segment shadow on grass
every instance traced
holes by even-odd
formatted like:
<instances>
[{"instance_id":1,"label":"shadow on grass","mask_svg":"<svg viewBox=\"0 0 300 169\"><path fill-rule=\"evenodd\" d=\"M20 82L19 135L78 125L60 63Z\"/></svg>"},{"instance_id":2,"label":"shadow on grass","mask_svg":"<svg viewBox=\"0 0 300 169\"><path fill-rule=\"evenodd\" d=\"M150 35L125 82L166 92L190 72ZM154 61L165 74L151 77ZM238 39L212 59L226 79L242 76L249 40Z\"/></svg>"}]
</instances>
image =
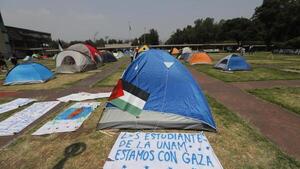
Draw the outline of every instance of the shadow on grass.
<instances>
[{"instance_id":1,"label":"shadow on grass","mask_svg":"<svg viewBox=\"0 0 300 169\"><path fill-rule=\"evenodd\" d=\"M86 150L86 144L82 142L80 142L72 144L65 148L64 154L64 158L59 161L53 168L54 169L62 169L64 168L64 164L66 163L68 159L78 155L82 153Z\"/></svg>"}]
</instances>

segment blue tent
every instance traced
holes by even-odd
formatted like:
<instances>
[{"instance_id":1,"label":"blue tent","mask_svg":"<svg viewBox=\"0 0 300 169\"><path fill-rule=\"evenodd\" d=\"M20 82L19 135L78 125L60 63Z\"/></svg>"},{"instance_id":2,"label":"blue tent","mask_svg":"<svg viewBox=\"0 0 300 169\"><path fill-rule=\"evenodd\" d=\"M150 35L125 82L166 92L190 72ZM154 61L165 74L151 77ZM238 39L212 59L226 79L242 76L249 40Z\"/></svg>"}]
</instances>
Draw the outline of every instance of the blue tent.
<instances>
[{"instance_id":1,"label":"blue tent","mask_svg":"<svg viewBox=\"0 0 300 169\"><path fill-rule=\"evenodd\" d=\"M18 65L13 68L7 73L6 78L4 82L4 85L27 84L36 83L42 83L52 78L53 78L54 74L45 66L41 64L32 62L30 63L23 63Z\"/></svg>"},{"instance_id":2,"label":"blue tent","mask_svg":"<svg viewBox=\"0 0 300 169\"><path fill-rule=\"evenodd\" d=\"M178 60L166 52L152 49L143 53L133 62L132 62L124 73L122 79L150 93L150 95L139 118L137 118L130 114L108 105L99 123L98 128L102 129L107 128L126 128L161 129L165 128L188 129L199 129L215 131L216 127L208 103L199 86L190 73Z\"/></svg>"},{"instance_id":3,"label":"blue tent","mask_svg":"<svg viewBox=\"0 0 300 169\"><path fill-rule=\"evenodd\" d=\"M183 59L184 61L188 61L189 57L193 54L189 53L184 53L180 55L180 59Z\"/></svg>"},{"instance_id":4,"label":"blue tent","mask_svg":"<svg viewBox=\"0 0 300 169\"><path fill-rule=\"evenodd\" d=\"M246 71L251 70L251 67L243 57L236 54L232 54L223 58L214 66L215 68L224 70L229 71L239 71L244 70Z\"/></svg>"}]
</instances>

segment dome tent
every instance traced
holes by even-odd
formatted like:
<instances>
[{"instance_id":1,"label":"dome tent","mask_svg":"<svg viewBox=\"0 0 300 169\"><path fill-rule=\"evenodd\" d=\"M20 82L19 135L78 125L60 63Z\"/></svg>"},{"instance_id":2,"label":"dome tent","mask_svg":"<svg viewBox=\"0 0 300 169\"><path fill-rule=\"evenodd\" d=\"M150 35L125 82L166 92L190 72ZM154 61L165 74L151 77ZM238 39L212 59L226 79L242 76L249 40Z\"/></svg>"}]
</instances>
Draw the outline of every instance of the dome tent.
<instances>
[{"instance_id":1,"label":"dome tent","mask_svg":"<svg viewBox=\"0 0 300 169\"><path fill-rule=\"evenodd\" d=\"M113 54L115 58L119 59L123 57L124 57L124 53L121 51L116 51L118 52L114 52Z\"/></svg>"},{"instance_id":2,"label":"dome tent","mask_svg":"<svg viewBox=\"0 0 300 169\"><path fill-rule=\"evenodd\" d=\"M9 85L24 84L41 83L45 82L54 77L54 75L52 71L50 70L45 66L41 64L33 62L28 62L17 65L8 72L4 81L4 85Z\"/></svg>"},{"instance_id":3,"label":"dome tent","mask_svg":"<svg viewBox=\"0 0 300 169\"><path fill-rule=\"evenodd\" d=\"M111 52L107 51L103 51L100 53L100 57L101 56L104 63L112 62L116 62L117 60L113 54Z\"/></svg>"},{"instance_id":4,"label":"dome tent","mask_svg":"<svg viewBox=\"0 0 300 169\"><path fill-rule=\"evenodd\" d=\"M251 70L251 67L243 57L236 54L232 54L223 58L218 62L215 64L214 68L220 69L228 71L246 71Z\"/></svg>"},{"instance_id":5,"label":"dome tent","mask_svg":"<svg viewBox=\"0 0 300 169\"><path fill-rule=\"evenodd\" d=\"M79 52L75 51L70 51L66 50L59 53L56 58L56 72L61 73L71 73L82 72L95 69L97 68L96 64L91 60L91 58Z\"/></svg>"},{"instance_id":6,"label":"dome tent","mask_svg":"<svg viewBox=\"0 0 300 169\"><path fill-rule=\"evenodd\" d=\"M97 64L102 63L102 60L98 59L101 58L99 53L97 49L94 47L88 44L79 43L77 44L71 45L71 46L66 49L66 50L70 50L79 52L89 57L90 57L91 60Z\"/></svg>"},{"instance_id":7,"label":"dome tent","mask_svg":"<svg viewBox=\"0 0 300 169\"><path fill-rule=\"evenodd\" d=\"M138 118L113 106L108 104L102 116L98 125L98 129L114 128L163 129L167 128L178 129L200 129L212 131L217 130L212 116L211 111L205 97L197 83L193 78L189 71L175 58L164 51L152 49L143 53L135 60L131 63L124 73L122 79L142 89L150 94L141 114Z\"/></svg>"},{"instance_id":8,"label":"dome tent","mask_svg":"<svg viewBox=\"0 0 300 169\"><path fill-rule=\"evenodd\" d=\"M61 73L71 73L82 72L95 69L97 68L97 65L102 65L102 59L97 49L94 47L90 45L81 43L76 44L72 45L65 50L59 53L56 57L56 72Z\"/></svg>"},{"instance_id":9,"label":"dome tent","mask_svg":"<svg viewBox=\"0 0 300 169\"><path fill-rule=\"evenodd\" d=\"M190 65L201 64L212 64L212 60L208 55L207 53L201 52L196 52L198 53L194 53L189 57L188 61Z\"/></svg>"},{"instance_id":10,"label":"dome tent","mask_svg":"<svg viewBox=\"0 0 300 169\"><path fill-rule=\"evenodd\" d=\"M190 56L192 53L192 49L188 47L184 47L182 50L181 55L180 54L179 59L183 59L183 60L187 61Z\"/></svg>"},{"instance_id":11,"label":"dome tent","mask_svg":"<svg viewBox=\"0 0 300 169\"><path fill-rule=\"evenodd\" d=\"M138 49L138 53L141 53L149 50L149 47L146 45L144 45Z\"/></svg>"},{"instance_id":12,"label":"dome tent","mask_svg":"<svg viewBox=\"0 0 300 169\"><path fill-rule=\"evenodd\" d=\"M180 53L180 51L176 48L172 48L170 52L170 54L174 56L178 56Z\"/></svg>"}]
</instances>

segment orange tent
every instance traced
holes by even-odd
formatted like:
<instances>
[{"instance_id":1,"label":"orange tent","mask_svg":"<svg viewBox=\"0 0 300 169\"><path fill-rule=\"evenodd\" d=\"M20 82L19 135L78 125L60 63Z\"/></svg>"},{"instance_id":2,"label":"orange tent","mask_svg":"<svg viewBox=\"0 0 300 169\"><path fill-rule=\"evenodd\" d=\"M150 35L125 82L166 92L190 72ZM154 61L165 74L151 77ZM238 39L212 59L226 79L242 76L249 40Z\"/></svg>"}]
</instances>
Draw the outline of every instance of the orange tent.
<instances>
[{"instance_id":1,"label":"orange tent","mask_svg":"<svg viewBox=\"0 0 300 169\"><path fill-rule=\"evenodd\" d=\"M209 56L208 54L201 52L196 53L192 54L192 55L189 59L188 61L190 65L199 64L212 64L212 60Z\"/></svg>"},{"instance_id":2,"label":"orange tent","mask_svg":"<svg viewBox=\"0 0 300 169\"><path fill-rule=\"evenodd\" d=\"M172 48L171 50L171 54L175 56L179 55L180 53L180 51L176 48Z\"/></svg>"}]
</instances>

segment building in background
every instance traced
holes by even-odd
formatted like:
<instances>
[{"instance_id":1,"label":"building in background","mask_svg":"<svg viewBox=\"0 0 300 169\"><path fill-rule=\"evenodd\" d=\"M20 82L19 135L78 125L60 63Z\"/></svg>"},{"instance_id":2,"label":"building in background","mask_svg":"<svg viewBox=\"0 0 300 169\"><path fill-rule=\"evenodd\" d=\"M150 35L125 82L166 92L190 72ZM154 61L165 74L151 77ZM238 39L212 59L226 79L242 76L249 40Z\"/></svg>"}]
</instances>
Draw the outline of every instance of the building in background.
<instances>
[{"instance_id":1,"label":"building in background","mask_svg":"<svg viewBox=\"0 0 300 169\"><path fill-rule=\"evenodd\" d=\"M47 47L48 45L51 41L51 34L49 33L32 30L21 28L13 27L9 26L5 26L6 29L8 34L10 43L12 48L15 50L28 50L32 49L39 48Z\"/></svg>"},{"instance_id":2,"label":"building in background","mask_svg":"<svg viewBox=\"0 0 300 169\"><path fill-rule=\"evenodd\" d=\"M11 48L10 44L9 39L6 28L4 25L3 18L2 20L1 11L0 13L0 52L7 58L11 56Z\"/></svg>"},{"instance_id":3,"label":"building in background","mask_svg":"<svg viewBox=\"0 0 300 169\"><path fill-rule=\"evenodd\" d=\"M32 30L21 28L14 27L10 26L5 26L0 11L0 52L4 54L6 57L10 57L12 53L16 53L17 56L21 58L27 56L25 55L30 55L34 52L42 52L44 48L47 48L52 40L51 38L51 34L49 33Z\"/></svg>"}]
</instances>

